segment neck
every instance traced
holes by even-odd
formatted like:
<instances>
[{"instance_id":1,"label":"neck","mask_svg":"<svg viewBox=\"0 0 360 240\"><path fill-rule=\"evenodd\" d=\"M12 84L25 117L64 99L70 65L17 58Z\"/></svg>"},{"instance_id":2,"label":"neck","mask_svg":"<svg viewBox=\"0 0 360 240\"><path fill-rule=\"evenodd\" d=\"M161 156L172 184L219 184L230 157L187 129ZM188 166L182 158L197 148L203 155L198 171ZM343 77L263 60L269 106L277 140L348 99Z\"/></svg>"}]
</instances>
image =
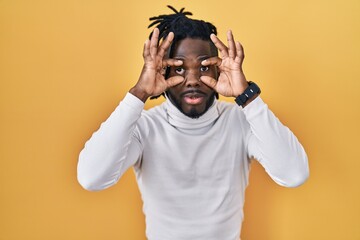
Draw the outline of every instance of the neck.
<instances>
[{"instance_id":1,"label":"neck","mask_svg":"<svg viewBox=\"0 0 360 240\"><path fill-rule=\"evenodd\" d=\"M182 113L178 107L174 105L174 103L168 99L165 101L164 106L167 116L167 119L169 123L180 131L184 132L188 134L197 135L206 133L214 124L216 120L219 116L219 112L217 106L217 100L213 97L212 103L209 107L207 111L206 111L200 116L196 118L192 118Z\"/></svg>"}]
</instances>

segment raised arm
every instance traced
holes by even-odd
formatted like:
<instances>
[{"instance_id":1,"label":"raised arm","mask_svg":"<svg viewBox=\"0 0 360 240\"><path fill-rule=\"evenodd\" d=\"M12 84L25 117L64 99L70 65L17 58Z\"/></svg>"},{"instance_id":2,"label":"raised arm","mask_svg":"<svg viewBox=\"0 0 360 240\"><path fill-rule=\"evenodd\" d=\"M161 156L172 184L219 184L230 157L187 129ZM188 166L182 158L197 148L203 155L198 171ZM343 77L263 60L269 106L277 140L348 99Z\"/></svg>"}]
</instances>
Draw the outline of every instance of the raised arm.
<instances>
[{"instance_id":1,"label":"raised arm","mask_svg":"<svg viewBox=\"0 0 360 240\"><path fill-rule=\"evenodd\" d=\"M166 66L179 66L183 61L171 59L165 59L164 56L174 37L173 33L169 33L168 37L160 44L158 44L159 30L155 28L152 35L151 39L145 42L143 51L144 65L138 81L134 87L129 92L121 103L111 115L92 136L87 142L79 157L78 168L78 182L86 189L92 191L102 190L116 183L125 171L139 160L141 156L142 150L141 140L139 135L136 131L137 124L144 106L144 103L150 96L159 95L168 88L180 83L185 79L178 76L165 80L164 75Z\"/></svg>"},{"instance_id":2,"label":"raised arm","mask_svg":"<svg viewBox=\"0 0 360 240\"><path fill-rule=\"evenodd\" d=\"M142 150L140 140L135 132L136 128L136 124L141 115L143 109L144 103L134 96L128 93L120 104L110 116L91 137L86 143L84 148L80 153L78 165L78 181L86 190L93 191L101 190L109 187L115 184L127 169L138 161Z\"/></svg>"},{"instance_id":3,"label":"raised arm","mask_svg":"<svg viewBox=\"0 0 360 240\"><path fill-rule=\"evenodd\" d=\"M296 187L305 182L309 175L308 159L304 149L294 134L290 130L290 129L283 125L262 100L259 96L258 98L251 102L243 111L249 124L251 129L248 140L248 154L250 158L255 158L261 164L272 179L281 186L290 187Z\"/></svg>"},{"instance_id":4,"label":"raised arm","mask_svg":"<svg viewBox=\"0 0 360 240\"><path fill-rule=\"evenodd\" d=\"M268 107L257 94L252 97L242 106L247 120L250 125L250 131L248 141L248 154L259 161L273 180L282 186L295 187L301 184L308 178L309 172L307 156L302 146L292 132L280 122L268 108ZM218 80L207 76L200 77L203 82L223 96L235 98L244 92L248 86L242 67L244 56L243 48L239 42L235 42L231 31L228 31L227 36L228 46L221 42L215 35L211 35L211 39L220 52L221 57L215 57L207 59L202 62L203 66L212 65L216 65L220 72Z\"/></svg>"}]
</instances>

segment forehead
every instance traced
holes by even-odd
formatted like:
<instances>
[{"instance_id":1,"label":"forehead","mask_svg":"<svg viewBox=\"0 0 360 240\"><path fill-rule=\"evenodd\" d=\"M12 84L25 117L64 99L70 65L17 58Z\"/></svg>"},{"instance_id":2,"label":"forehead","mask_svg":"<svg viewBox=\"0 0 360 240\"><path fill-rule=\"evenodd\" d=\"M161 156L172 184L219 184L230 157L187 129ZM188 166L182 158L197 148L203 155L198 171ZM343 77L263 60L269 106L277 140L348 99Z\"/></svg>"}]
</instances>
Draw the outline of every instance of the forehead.
<instances>
[{"instance_id":1,"label":"forehead","mask_svg":"<svg viewBox=\"0 0 360 240\"><path fill-rule=\"evenodd\" d=\"M185 58L202 56L206 56L210 57L211 55L211 50L209 41L204 40L200 39L184 38L186 39L181 40L174 45L173 57L181 57Z\"/></svg>"}]
</instances>

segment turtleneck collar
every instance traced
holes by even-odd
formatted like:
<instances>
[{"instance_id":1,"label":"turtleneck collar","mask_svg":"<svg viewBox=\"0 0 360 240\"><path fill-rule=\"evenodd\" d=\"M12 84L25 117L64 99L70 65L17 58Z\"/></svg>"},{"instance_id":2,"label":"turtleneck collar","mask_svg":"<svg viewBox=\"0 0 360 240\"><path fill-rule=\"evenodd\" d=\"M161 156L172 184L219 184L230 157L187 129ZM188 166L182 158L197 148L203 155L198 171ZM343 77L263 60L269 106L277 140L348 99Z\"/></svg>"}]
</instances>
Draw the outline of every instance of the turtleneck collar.
<instances>
[{"instance_id":1,"label":"turtleneck collar","mask_svg":"<svg viewBox=\"0 0 360 240\"><path fill-rule=\"evenodd\" d=\"M167 98L164 104L164 108L166 112L168 121L171 125L175 127L181 131L188 133L197 134L202 134L208 131L215 122L215 121L219 116L219 112L217 106L218 102L216 98L211 106L203 115L198 118L191 118L185 115Z\"/></svg>"}]
</instances>

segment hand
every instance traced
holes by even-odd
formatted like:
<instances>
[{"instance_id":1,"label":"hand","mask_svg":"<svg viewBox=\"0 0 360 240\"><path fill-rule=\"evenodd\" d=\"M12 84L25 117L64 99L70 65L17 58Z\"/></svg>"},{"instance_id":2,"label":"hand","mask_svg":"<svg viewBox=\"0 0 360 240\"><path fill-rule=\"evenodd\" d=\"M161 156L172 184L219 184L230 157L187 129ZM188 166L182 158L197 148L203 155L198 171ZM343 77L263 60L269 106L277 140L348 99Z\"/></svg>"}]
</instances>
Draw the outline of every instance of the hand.
<instances>
[{"instance_id":1,"label":"hand","mask_svg":"<svg viewBox=\"0 0 360 240\"><path fill-rule=\"evenodd\" d=\"M176 76L165 79L165 71L166 67L173 66L179 66L183 64L182 60L168 59L164 59L165 54L172 42L174 37L174 33L170 32L165 40L158 46L159 30L155 28L152 35L151 39L146 41L144 45L143 53L144 65L137 84L129 91L136 96L144 102L151 96L155 96L159 95L165 91L169 88L174 86L184 81L184 78L180 76Z\"/></svg>"},{"instance_id":2,"label":"hand","mask_svg":"<svg viewBox=\"0 0 360 240\"><path fill-rule=\"evenodd\" d=\"M243 93L248 86L245 76L242 69L242 65L244 57L244 53L242 45L238 42L235 42L231 31L228 31L227 35L228 47L217 38L215 34L211 34L210 38L213 42L220 52L222 58L216 57L208 58L201 63L203 66L216 65L220 71L219 76L217 80L211 77L207 76L203 76L199 79L207 85L212 88L218 93L224 96L229 97L236 97Z\"/></svg>"}]
</instances>

